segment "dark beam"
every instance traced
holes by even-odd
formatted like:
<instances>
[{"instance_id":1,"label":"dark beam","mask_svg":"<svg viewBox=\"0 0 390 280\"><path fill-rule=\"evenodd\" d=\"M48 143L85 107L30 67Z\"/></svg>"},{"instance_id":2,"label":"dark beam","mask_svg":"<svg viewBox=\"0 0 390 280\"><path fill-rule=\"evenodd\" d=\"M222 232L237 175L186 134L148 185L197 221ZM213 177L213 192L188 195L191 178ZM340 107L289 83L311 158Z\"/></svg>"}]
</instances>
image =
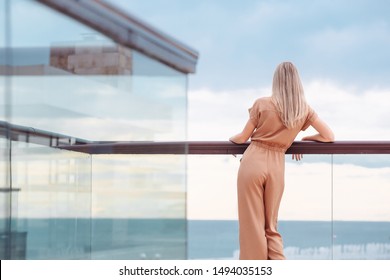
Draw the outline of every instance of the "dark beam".
<instances>
[{"instance_id":1,"label":"dark beam","mask_svg":"<svg viewBox=\"0 0 390 280\"><path fill-rule=\"evenodd\" d=\"M60 148L92 154L187 154L210 155L243 154L250 143L237 145L227 141L184 141L180 142L95 142L90 144L86 144L66 146L60 146ZM303 142L298 141L293 143L291 147L287 150L286 154L300 153L303 154L390 154L390 141L338 141L333 143Z\"/></svg>"}]
</instances>

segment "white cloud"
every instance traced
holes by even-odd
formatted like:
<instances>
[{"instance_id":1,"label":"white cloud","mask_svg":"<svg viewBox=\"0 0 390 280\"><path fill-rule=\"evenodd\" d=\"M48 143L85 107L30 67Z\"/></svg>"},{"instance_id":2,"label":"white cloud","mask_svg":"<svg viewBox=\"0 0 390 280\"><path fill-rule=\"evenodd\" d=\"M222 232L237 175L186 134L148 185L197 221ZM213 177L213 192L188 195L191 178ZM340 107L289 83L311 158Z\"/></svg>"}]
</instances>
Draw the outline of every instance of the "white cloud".
<instances>
[{"instance_id":1,"label":"white cloud","mask_svg":"<svg viewBox=\"0 0 390 280\"><path fill-rule=\"evenodd\" d=\"M387 107L390 100L390 89L382 88L374 88L367 90L361 90L357 88L341 86L332 81L322 80L314 80L305 84L306 97L309 103L317 112L322 119L327 122L336 134L336 140L390 140L390 112ZM217 92L206 89L189 92L189 140L227 140L231 135L239 132L244 126L248 117L248 109L257 98L271 95L271 88L251 89ZM305 134L314 132L309 130ZM302 132L298 139L304 134Z\"/></svg>"},{"instance_id":2,"label":"white cloud","mask_svg":"<svg viewBox=\"0 0 390 280\"><path fill-rule=\"evenodd\" d=\"M248 110L256 99L260 97L269 95L270 89L248 89L233 91L214 92L208 89L197 90L189 92L189 140L227 140L233 134L238 133L243 127L247 120L248 114Z\"/></svg>"},{"instance_id":3,"label":"white cloud","mask_svg":"<svg viewBox=\"0 0 390 280\"><path fill-rule=\"evenodd\" d=\"M306 86L307 99L317 111L322 118L327 121L334 131L338 140L386 140L390 139L390 132L389 125L390 113L387 104L390 99L390 89L371 89L362 91L356 88L350 88L342 87L330 81L313 81Z\"/></svg>"}]
</instances>

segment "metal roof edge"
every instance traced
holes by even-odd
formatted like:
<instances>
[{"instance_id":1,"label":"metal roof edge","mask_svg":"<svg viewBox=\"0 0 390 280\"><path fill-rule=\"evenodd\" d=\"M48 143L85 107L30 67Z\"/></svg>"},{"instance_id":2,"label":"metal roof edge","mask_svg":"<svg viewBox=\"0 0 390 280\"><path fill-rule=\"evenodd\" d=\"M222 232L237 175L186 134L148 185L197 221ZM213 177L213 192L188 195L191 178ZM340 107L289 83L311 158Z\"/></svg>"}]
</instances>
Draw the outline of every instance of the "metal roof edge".
<instances>
[{"instance_id":1,"label":"metal roof edge","mask_svg":"<svg viewBox=\"0 0 390 280\"><path fill-rule=\"evenodd\" d=\"M75 19L102 33L116 42L140 52L185 74L191 73L195 73L199 53L195 50L144 22L138 18L122 11L110 4L101 0L35 0L41 3Z\"/></svg>"}]
</instances>

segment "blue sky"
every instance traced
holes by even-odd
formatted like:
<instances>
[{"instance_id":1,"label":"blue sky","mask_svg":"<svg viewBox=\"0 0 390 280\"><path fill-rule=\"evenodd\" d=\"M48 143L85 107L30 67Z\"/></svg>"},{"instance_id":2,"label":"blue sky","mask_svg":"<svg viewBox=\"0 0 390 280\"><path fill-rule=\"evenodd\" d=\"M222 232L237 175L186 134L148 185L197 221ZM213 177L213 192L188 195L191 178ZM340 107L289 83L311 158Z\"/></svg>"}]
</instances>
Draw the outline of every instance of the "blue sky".
<instances>
[{"instance_id":1,"label":"blue sky","mask_svg":"<svg viewBox=\"0 0 390 280\"><path fill-rule=\"evenodd\" d=\"M387 65L390 58L390 20L389 16L390 3L384 0L332 1L312 1L308 0L296 1L287 0L275 1L253 0L236 1L212 0L148 0L111 0L109 1L148 22L165 32L195 48L201 53L196 75L190 78L190 88L195 89L206 87L215 90L230 90L267 85L272 77L273 70L278 63L284 60L292 60L299 68L303 79L308 80L320 77L337 81L342 84L351 84L367 87L388 85L387 78L390 73L390 69Z\"/></svg>"}]
</instances>

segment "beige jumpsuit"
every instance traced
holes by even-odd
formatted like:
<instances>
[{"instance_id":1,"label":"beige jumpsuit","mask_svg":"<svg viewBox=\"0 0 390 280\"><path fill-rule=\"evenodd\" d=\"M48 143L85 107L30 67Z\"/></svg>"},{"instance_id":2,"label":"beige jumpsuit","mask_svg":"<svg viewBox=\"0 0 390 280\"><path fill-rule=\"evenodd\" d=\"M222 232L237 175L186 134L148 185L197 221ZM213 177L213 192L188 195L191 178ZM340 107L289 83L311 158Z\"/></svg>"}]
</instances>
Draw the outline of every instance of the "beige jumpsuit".
<instances>
[{"instance_id":1,"label":"beige jumpsuit","mask_svg":"<svg viewBox=\"0 0 390 280\"><path fill-rule=\"evenodd\" d=\"M257 99L250 111L250 119L256 128L251 137L251 143L243 155L238 173L238 203L239 225L240 259L247 259L251 260L260 259L285 259L283 252L283 244L281 236L277 230L278 211L284 188L284 176L285 152L292 143L299 132L309 127L318 115L310 108L307 116L296 128L288 129L282 124L279 114L270 97Z\"/></svg>"}]
</instances>

